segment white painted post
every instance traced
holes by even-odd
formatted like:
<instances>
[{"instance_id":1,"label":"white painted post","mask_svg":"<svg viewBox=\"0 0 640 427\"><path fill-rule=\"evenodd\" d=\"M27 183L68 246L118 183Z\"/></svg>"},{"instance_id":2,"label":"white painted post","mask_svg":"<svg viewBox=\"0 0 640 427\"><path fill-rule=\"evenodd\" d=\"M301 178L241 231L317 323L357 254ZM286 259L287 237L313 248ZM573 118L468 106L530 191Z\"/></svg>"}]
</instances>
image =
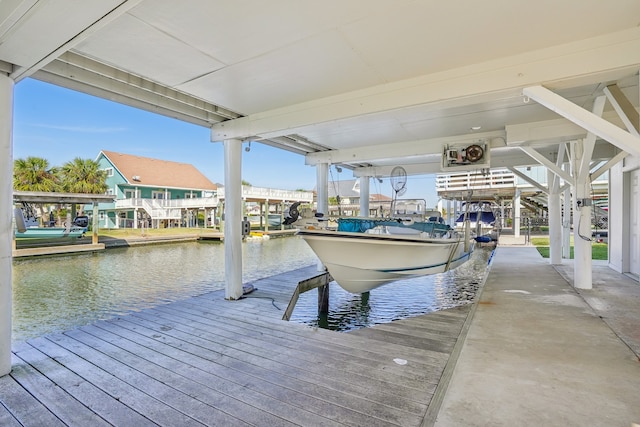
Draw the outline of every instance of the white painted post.
<instances>
[{"instance_id":1,"label":"white painted post","mask_svg":"<svg viewBox=\"0 0 640 427\"><path fill-rule=\"evenodd\" d=\"M285 203L285 200L282 200L280 204L280 210L281 218L280 225L280 229L282 232L285 228L284 221Z\"/></svg>"},{"instance_id":2,"label":"white painted post","mask_svg":"<svg viewBox=\"0 0 640 427\"><path fill-rule=\"evenodd\" d=\"M327 220L329 215L328 204L328 163L321 163L316 165L316 173L317 203L316 212L324 214ZM325 271L325 267L322 262L318 259L317 267L317 271Z\"/></svg>"},{"instance_id":3,"label":"white painted post","mask_svg":"<svg viewBox=\"0 0 640 427\"><path fill-rule=\"evenodd\" d=\"M263 204L263 205L265 208L264 219L265 223L264 228L265 232L269 230L269 199L267 198Z\"/></svg>"},{"instance_id":4,"label":"white painted post","mask_svg":"<svg viewBox=\"0 0 640 427\"><path fill-rule=\"evenodd\" d=\"M564 192L563 211L562 236L562 257L565 259L570 259L570 241L571 233L570 229L571 223L571 214L572 210L571 199L571 191L569 186Z\"/></svg>"},{"instance_id":5,"label":"white painted post","mask_svg":"<svg viewBox=\"0 0 640 427\"><path fill-rule=\"evenodd\" d=\"M549 169L547 171L548 179L547 177L549 190L548 201L549 236L550 240L550 263L553 265L558 265L562 263L562 239L560 203L560 196L557 190L558 186L553 183L560 179Z\"/></svg>"},{"instance_id":6,"label":"white painted post","mask_svg":"<svg viewBox=\"0 0 640 427\"><path fill-rule=\"evenodd\" d=\"M360 192L360 210L359 217L369 217L369 209L370 187L370 176L363 176L359 178L360 180L360 186L359 184Z\"/></svg>"},{"instance_id":7,"label":"white painted post","mask_svg":"<svg viewBox=\"0 0 640 427\"><path fill-rule=\"evenodd\" d=\"M451 227L455 227L455 222L457 218L459 212L461 208L461 202L457 200L454 200L453 214L450 225Z\"/></svg>"},{"instance_id":8,"label":"white painted post","mask_svg":"<svg viewBox=\"0 0 640 427\"><path fill-rule=\"evenodd\" d=\"M316 165L317 197L317 212L322 213L328 218L329 211L328 206L328 163L321 163Z\"/></svg>"},{"instance_id":9,"label":"white painted post","mask_svg":"<svg viewBox=\"0 0 640 427\"><path fill-rule=\"evenodd\" d=\"M589 184L584 182L576 185L576 200L575 204L576 208L574 216L574 287L581 289L592 289L592 255L591 232L591 207L590 203L585 203L586 199L590 201L589 188Z\"/></svg>"},{"instance_id":10,"label":"white painted post","mask_svg":"<svg viewBox=\"0 0 640 427\"><path fill-rule=\"evenodd\" d=\"M13 188L13 166L12 143L13 109L13 80L5 75L0 75L0 177L0 204L2 208L0 212L0 377L11 372L11 342L12 320L12 248L13 230L12 226Z\"/></svg>"},{"instance_id":11,"label":"white painted post","mask_svg":"<svg viewBox=\"0 0 640 427\"><path fill-rule=\"evenodd\" d=\"M242 284L242 199L241 168L242 150L242 141L237 139L224 140L224 157L225 205L224 238L225 260L225 278L226 282L225 299L230 300L237 300L243 295Z\"/></svg>"},{"instance_id":12,"label":"white painted post","mask_svg":"<svg viewBox=\"0 0 640 427\"><path fill-rule=\"evenodd\" d=\"M445 219L447 225L452 226L452 222L451 218L453 217L451 210L451 200L447 199L446 202L446 217Z\"/></svg>"},{"instance_id":13,"label":"white painted post","mask_svg":"<svg viewBox=\"0 0 640 427\"><path fill-rule=\"evenodd\" d=\"M504 228L505 224L504 220L505 218L505 211L504 200L501 200L500 203L500 230L502 230Z\"/></svg>"},{"instance_id":14,"label":"white painted post","mask_svg":"<svg viewBox=\"0 0 640 427\"><path fill-rule=\"evenodd\" d=\"M138 207L134 208L134 216L133 229L137 229L138 227Z\"/></svg>"},{"instance_id":15,"label":"white painted post","mask_svg":"<svg viewBox=\"0 0 640 427\"><path fill-rule=\"evenodd\" d=\"M520 214L521 216L520 210L521 190L517 189L514 196L513 203L513 210L512 208L513 216L512 227L514 237L520 237Z\"/></svg>"}]
</instances>

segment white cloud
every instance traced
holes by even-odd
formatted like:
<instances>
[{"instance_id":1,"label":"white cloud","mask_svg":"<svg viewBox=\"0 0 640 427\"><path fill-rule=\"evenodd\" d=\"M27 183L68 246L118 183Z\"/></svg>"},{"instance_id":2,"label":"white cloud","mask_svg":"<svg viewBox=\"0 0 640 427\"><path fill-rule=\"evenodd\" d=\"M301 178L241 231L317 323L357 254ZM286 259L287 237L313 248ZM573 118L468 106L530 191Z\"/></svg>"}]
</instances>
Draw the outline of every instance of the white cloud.
<instances>
[{"instance_id":1,"label":"white cloud","mask_svg":"<svg viewBox=\"0 0 640 427\"><path fill-rule=\"evenodd\" d=\"M33 124L30 126L36 127L55 130L65 131L69 132L86 133L117 133L126 131L129 129L122 127L96 127L74 126L53 125L47 124Z\"/></svg>"}]
</instances>

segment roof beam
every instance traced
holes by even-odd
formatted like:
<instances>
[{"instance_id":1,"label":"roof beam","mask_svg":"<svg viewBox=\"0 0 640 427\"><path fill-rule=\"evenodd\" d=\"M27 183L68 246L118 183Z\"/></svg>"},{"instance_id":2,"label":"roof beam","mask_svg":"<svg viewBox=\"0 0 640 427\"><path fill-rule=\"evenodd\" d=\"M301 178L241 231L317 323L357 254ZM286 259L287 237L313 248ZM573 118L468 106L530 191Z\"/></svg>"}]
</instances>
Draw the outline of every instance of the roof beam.
<instances>
[{"instance_id":1,"label":"roof beam","mask_svg":"<svg viewBox=\"0 0 640 427\"><path fill-rule=\"evenodd\" d=\"M514 148L502 148L492 149L491 154L491 169L538 165L540 162L525 154L521 148L512 147ZM448 173L452 171L442 171L441 159L440 155L436 156L431 156L432 161L425 160L419 163L406 164L400 163L406 170L408 175L418 175ZM366 176L377 176L379 177L388 176L393 168L399 163L390 165L357 167L353 171L355 177ZM609 159L616 156L616 148L612 145L604 141L600 141L596 143L593 155L594 159ZM564 150L563 144L555 144L552 146L544 147L546 150L544 154L536 151L537 155L546 159L547 162L555 167L554 160L556 161L561 155L564 159L564 153L559 155L558 150ZM571 178L566 171L563 178Z\"/></svg>"},{"instance_id":2,"label":"roof beam","mask_svg":"<svg viewBox=\"0 0 640 427\"><path fill-rule=\"evenodd\" d=\"M495 131L475 134L415 141L401 142L391 144L377 145L374 147L362 147L347 149L325 151L308 154L305 158L305 164L310 165L315 165L319 163L339 164L342 163L363 163L383 159L393 159L398 158L403 159L428 155L442 155L444 146L448 144L471 144L479 140L488 140L492 147L500 146L504 146L504 139L505 135L503 131Z\"/></svg>"},{"instance_id":3,"label":"roof beam","mask_svg":"<svg viewBox=\"0 0 640 427\"><path fill-rule=\"evenodd\" d=\"M556 94L543 86L534 86L523 89L523 94L585 129L616 146L622 150L626 151L635 156L640 156L640 137L632 134L579 106Z\"/></svg>"},{"instance_id":4,"label":"roof beam","mask_svg":"<svg viewBox=\"0 0 640 427\"><path fill-rule=\"evenodd\" d=\"M640 61L640 27L602 36L486 62L359 90L258 113L213 125L211 135L212 141L259 136L267 138L300 132L301 128L320 123L327 123L349 118L421 105L431 104L435 110L508 97L520 96L521 88L547 82L556 82L560 86L570 78L576 84L615 79L635 72ZM582 76L576 83L575 76Z\"/></svg>"},{"instance_id":5,"label":"roof beam","mask_svg":"<svg viewBox=\"0 0 640 427\"><path fill-rule=\"evenodd\" d=\"M143 0L125 0L103 16L98 17L93 23L85 28L76 35L63 43L54 50L50 52L45 56L34 63L23 66L17 66L9 76L17 82L31 75L64 53L71 49L91 35L110 23L139 4Z\"/></svg>"},{"instance_id":6,"label":"roof beam","mask_svg":"<svg viewBox=\"0 0 640 427\"><path fill-rule=\"evenodd\" d=\"M232 117L237 117L237 114L189 95L98 62L68 51L32 76L37 79L90 94L145 110L199 125L209 127L214 123Z\"/></svg>"}]
</instances>

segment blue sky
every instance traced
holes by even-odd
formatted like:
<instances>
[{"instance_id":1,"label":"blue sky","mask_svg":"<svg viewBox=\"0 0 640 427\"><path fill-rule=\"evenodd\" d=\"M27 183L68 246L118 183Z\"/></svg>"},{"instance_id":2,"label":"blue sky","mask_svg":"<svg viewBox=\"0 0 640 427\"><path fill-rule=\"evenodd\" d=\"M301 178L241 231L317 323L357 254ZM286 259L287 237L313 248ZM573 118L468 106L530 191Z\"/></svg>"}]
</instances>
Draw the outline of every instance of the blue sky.
<instances>
[{"instance_id":1,"label":"blue sky","mask_svg":"<svg viewBox=\"0 0 640 427\"><path fill-rule=\"evenodd\" d=\"M26 79L15 85L13 151L14 159L36 156L46 158L52 166L60 166L76 157L95 159L101 150L106 150L192 164L213 182L224 183L222 143L211 143L208 129L106 100L31 79ZM250 153L243 150L242 168L244 180L255 186L285 189L313 189L316 183L315 167L305 165L303 156L253 142ZM435 177L431 176L409 177L405 198L426 198L428 207L436 206ZM381 184L371 180L371 193L380 193L391 197L392 191L387 179ZM329 178L336 180L354 179L351 172L345 169L340 174L333 167Z\"/></svg>"}]
</instances>

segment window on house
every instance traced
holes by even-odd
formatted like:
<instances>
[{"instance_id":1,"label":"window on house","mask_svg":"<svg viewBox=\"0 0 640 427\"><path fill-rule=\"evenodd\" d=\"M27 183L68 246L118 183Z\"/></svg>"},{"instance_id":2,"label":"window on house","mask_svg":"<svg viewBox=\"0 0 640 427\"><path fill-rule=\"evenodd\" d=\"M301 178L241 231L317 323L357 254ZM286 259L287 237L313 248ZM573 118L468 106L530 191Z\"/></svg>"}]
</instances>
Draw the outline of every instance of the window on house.
<instances>
[{"instance_id":1,"label":"window on house","mask_svg":"<svg viewBox=\"0 0 640 427\"><path fill-rule=\"evenodd\" d=\"M152 198L155 199L171 199L171 194L170 192L160 191L152 191Z\"/></svg>"},{"instance_id":2,"label":"window on house","mask_svg":"<svg viewBox=\"0 0 640 427\"><path fill-rule=\"evenodd\" d=\"M112 177L114 174L114 169L112 168L106 168L104 169L106 173L107 178L108 177Z\"/></svg>"},{"instance_id":3,"label":"window on house","mask_svg":"<svg viewBox=\"0 0 640 427\"><path fill-rule=\"evenodd\" d=\"M99 220L102 221L103 221L105 217L105 213L102 211L100 211L99 214Z\"/></svg>"},{"instance_id":4,"label":"window on house","mask_svg":"<svg viewBox=\"0 0 640 427\"><path fill-rule=\"evenodd\" d=\"M106 194L109 195L114 195L114 191L113 188L109 188L106 190Z\"/></svg>"}]
</instances>

